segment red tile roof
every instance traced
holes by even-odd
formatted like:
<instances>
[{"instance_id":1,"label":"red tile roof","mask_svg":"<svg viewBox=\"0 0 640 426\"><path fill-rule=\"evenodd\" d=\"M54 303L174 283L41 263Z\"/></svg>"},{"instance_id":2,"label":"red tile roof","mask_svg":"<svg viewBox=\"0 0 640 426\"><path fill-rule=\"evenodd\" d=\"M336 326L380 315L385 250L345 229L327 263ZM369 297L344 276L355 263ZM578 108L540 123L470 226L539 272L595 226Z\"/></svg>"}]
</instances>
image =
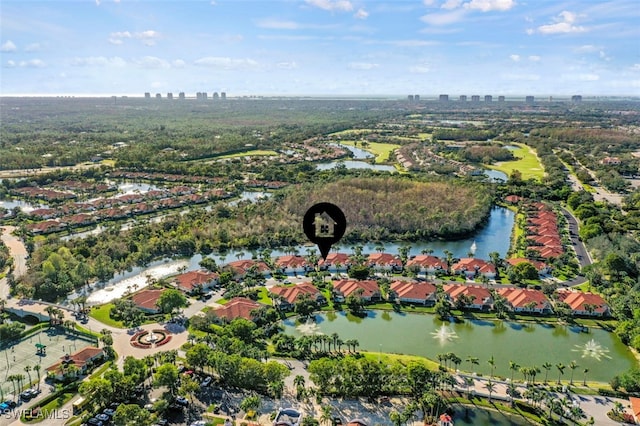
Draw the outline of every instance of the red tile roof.
<instances>
[{"instance_id":1,"label":"red tile roof","mask_svg":"<svg viewBox=\"0 0 640 426\"><path fill-rule=\"evenodd\" d=\"M367 262L372 265L387 266L401 266L402 264L401 260L397 256L387 253L370 253Z\"/></svg>"},{"instance_id":2,"label":"red tile roof","mask_svg":"<svg viewBox=\"0 0 640 426\"><path fill-rule=\"evenodd\" d=\"M305 294L310 295L312 299L319 294L319 290L314 286L311 283L305 282L292 286L273 286L268 290L272 293L281 296L291 304L294 304L298 298Z\"/></svg>"},{"instance_id":3,"label":"red tile roof","mask_svg":"<svg viewBox=\"0 0 640 426\"><path fill-rule=\"evenodd\" d=\"M265 306L250 299L242 297L235 297L222 306L213 310L214 314L220 318L224 318L228 320L232 320L236 318L244 318L250 320L252 319L251 312L256 309Z\"/></svg>"},{"instance_id":4,"label":"red tile roof","mask_svg":"<svg viewBox=\"0 0 640 426\"><path fill-rule=\"evenodd\" d=\"M217 279L220 276L216 273L203 270L198 270L196 271L190 271L176 276L174 280L177 286L187 291L191 291L197 287L211 282Z\"/></svg>"},{"instance_id":5,"label":"red tile roof","mask_svg":"<svg viewBox=\"0 0 640 426\"><path fill-rule=\"evenodd\" d=\"M408 267L415 265L426 268L442 269L446 270L448 267L447 263L441 259L435 256L429 255L421 255L417 255L408 261L406 265Z\"/></svg>"},{"instance_id":6,"label":"red tile roof","mask_svg":"<svg viewBox=\"0 0 640 426\"><path fill-rule=\"evenodd\" d=\"M607 312L608 306L605 300L600 295L588 292L584 292L569 290L558 290L557 293L560 300L568 304L573 311L586 311L585 306L586 304L595 306L594 313L603 314Z\"/></svg>"},{"instance_id":7,"label":"red tile roof","mask_svg":"<svg viewBox=\"0 0 640 426\"><path fill-rule=\"evenodd\" d=\"M319 265L335 265L339 263L344 266L350 264L350 259L348 254L342 253L330 252L327 256L326 260L320 258Z\"/></svg>"},{"instance_id":8,"label":"red tile roof","mask_svg":"<svg viewBox=\"0 0 640 426\"><path fill-rule=\"evenodd\" d=\"M448 294L450 299L455 302L461 295L465 295L474 299L472 304L477 305L481 305L487 300L491 299L491 293L487 288L479 286L474 285L454 284L445 284L442 289Z\"/></svg>"},{"instance_id":9,"label":"red tile roof","mask_svg":"<svg viewBox=\"0 0 640 426\"><path fill-rule=\"evenodd\" d=\"M342 280L334 282L334 290L338 291L347 297L359 289L363 289L362 297L369 298L380 291L378 283L374 280Z\"/></svg>"},{"instance_id":10,"label":"red tile roof","mask_svg":"<svg viewBox=\"0 0 640 426\"><path fill-rule=\"evenodd\" d=\"M461 258L460 261L453 265L452 266L452 271L472 271L476 270L481 273L496 273L496 269L494 265L487 262L481 259L473 258Z\"/></svg>"},{"instance_id":11,"label":"red tile roof","mask_svg":"<svg viewBox=\"0 0 640 426\"><path fill-rule=\"evenodd\" d=\"M296 255L284 255L286 256L281 256L275 260L276 265L282 268L291 268L293 269L303 267L311 266L307 260L302 256Z\"/></svg>"},{"instance_id":12,"label":"red tile roof","mask_svg":"<svg viewBox=\"0 0 640 426\"><path fill-rule=\"evenodd\" d=\"M256 261L249 259L245 259L243 260L234 261L228 263L227 266L231 268L235 274L241 275L245 275L254 264L257 267L259 272L264 272L270 270L269 266L263 261Z\"/></svg>"},{"instance_id":13,"label":"red tile roof","mask_svg":"<svg viewBox=\"0 0 640 426\"><path fill-rule=\"evenodd\" d=\"M141 308L149 310L158 310L157 302L164 289L145 289L136 293L132 296L132 300L135 305Z\"/></svg>"},{"instance_id":14,"label":"red tile roof","mask_svg":"<svg viewBox=\"0 0 640 426\"><path fill-rule=\"evenodd\" d=\"M515 308L523 308L530 303L535 303L535 307L532 309L544 309L549 307L549 301L542 291L537 290L517 288L502 288L497 290L498 294L506 298L509 303Z\"/></svg>"},{"instance_id":15,"label":"red tile roof","mask_svg":"<svg viewBox=\"0 0 640 426\"><path fill-rule=\"evenodd\" d=\"M418 282L399 280L394 282L390 285L390 289L394 291L397 294L398 298L405 299L425 300L431 295L436 292L436 287L433 283L427 282Z\"/></svg>"},{"instance_id":16,"label":"red tile roof","mask_svg":"<svg viewBox=\"0 0 640 426\"><path fill-rule=\"evenodd\" d=\"M48 371L58 371L63 363L75 365L77 368L81 369L85 366L88 361L97 357L104 353L104 350L100 348L90 346L82 349L70 355L66 355L60 358L60 361L52 365L45 370Z\"/></svg>"},{"instance_id":17,"label":"red tile roof","mask_svg":"<svg viewBox=\"0 0 640 426\"><path fill-rule=\"evenodd\" d=\"M640 398L634 397L629 397L632 412L636 419L636 420L640 420Z\"/></svg>"}]
</instances>

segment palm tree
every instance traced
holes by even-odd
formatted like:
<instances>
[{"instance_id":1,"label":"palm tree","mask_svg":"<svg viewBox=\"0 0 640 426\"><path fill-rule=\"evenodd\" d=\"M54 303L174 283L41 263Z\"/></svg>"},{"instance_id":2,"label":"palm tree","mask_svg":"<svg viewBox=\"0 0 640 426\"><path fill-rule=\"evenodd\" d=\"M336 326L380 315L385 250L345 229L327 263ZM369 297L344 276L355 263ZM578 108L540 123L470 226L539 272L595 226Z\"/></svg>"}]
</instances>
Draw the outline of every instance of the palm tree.
<instances>
[{"instance_id":1,"label":"palm tree","mask_svg":"<svg viewBox=\"0 0 640 426\"><path fill-rule=\"evenodd\" d=\"M15 396L19 394L16 392L16 379L17 381L16 375L10 375L5 379L12 383L14 392L13 393L14 397Z\"/></svg>"},{"instance_id":2,"label":"palm tree","mask_svg":"<svg viewBox=\"0 0 640 426\"><path fill-rule=\"evenodd\" d=\"M556 364L559 374L557 383L560 384L561 384L561 377L563 374L566 367L561 363Z\"/></svg>"},{"instance_id":3,"label":"palm tree","mask_svg":"<svg viewBox=\"0 0 640 426\"><path fill-rule=\"evenodd\" d=\"M320 407L322 412L320 419L320 423L331 423L332 417L332 406L330 405L324 405Z\"/></svg>"},{"instance_id":4,"label":"palm tree","mask_svg":"<svg viewBox=\"0 0 640 426\"><path fill-rule=\"evenodd\" d=\"M511 382L513 382L513 376L514 372L520 368L520 365L513 361L509 361L509 368L511 371Z\"/></svg>"},{"instance_id":5,"label":"palm tree","mask_svg":"<svg viewBox=\"0 0 640 426\"><path fill-rule=\"evenodd\" d=\"M495 359L493 355L487 360L487 361L491 367L491 372L490 377L493 378L493 374L495 366Z\"/></svg>"},{"instance_id":6,"label":"palm tree","mask_svg":"<svg viewBox=\"0 0 640 426\"><path fill-rule=\"evenodd\" d=\"M545 384L547 383L548 375L549 370L554 366L550 363L548 362L546 362L542 364L542 369L543 367L546 371L545 374L545 378L544 382Z\"/></svg>"},{"instance_id":7,"label":"palm tree","mask_svg":"<svg viewBox=\"0 0 640 426\"><path fill-rule=\"evenodd\" d=\"M32 367L28 365L24 367L24 371L27 373L29 381L28 382L30 386L31 384L31 377L30 373L32 369Z\"/></svg>"},{"instance_id":8,"label":"palm tree","mask_svg":"<svg viewBox=\"0 0 640 426\"><path fill-rule=\"evenodd\" d=\"M583 371L584 375L583 380L583 386L587 386L586 384L586 380L587 374L589 371L588 367L587 369L586 367Z\"/></svg>"},{"instance_id":9,"label":"palm tree","mask_svg":"<svg viewBox=\"0 0 640 426\"><path fill-rule=\"evenodd\" d=\"M37 373L37 383L38 391L40 388L40 380L41 378L40 373L41 367L38 363L33 366L33 370Z\"/></svg>"},{"instance_id":10,"label":"palm tree","mask_svg":"<svg viewBox=\"0 0 640 426\"><path fill-rule=\"evenodd\" d=\"M492 398L492 394L495 390L495 383L493 383L490 379L485 385L484 383L485 390L486 388L489 393L489 401L491 404Z\"/></svg>"},{"instance_id":11,"label":"palm tree","mask_svg":"<svg viewBox=\"0 0 640 426\"><path fill-rule=\"evenodd\" d=\"M334 350L335 351L337 351L337 340L339 339L339 335L335 332L331 334L331 340L333 344Z\"/></svg>"},{"instance_id":12,"label":"palm tree","mask_svg":"<svg viewBox=\"0 0 640 426\"><path fill-rule=\"evenodd\" d=\"M468 362L472 365L479 365L479 359L477 357L469 356L468 356L466 360L466 362Z\"/></svg>"},{"instance_id":13,"label":"palm tree","mask_svg":"<svg viewBox=\"0 0 640 426\"><path fill-rule=\"evenodd\" d=\"M569 365L568 366L571 370L570 381L570 385L573 385L573 377L575 369L579 366L575 361L571 361Z\"/></svg>"}]
</instances>

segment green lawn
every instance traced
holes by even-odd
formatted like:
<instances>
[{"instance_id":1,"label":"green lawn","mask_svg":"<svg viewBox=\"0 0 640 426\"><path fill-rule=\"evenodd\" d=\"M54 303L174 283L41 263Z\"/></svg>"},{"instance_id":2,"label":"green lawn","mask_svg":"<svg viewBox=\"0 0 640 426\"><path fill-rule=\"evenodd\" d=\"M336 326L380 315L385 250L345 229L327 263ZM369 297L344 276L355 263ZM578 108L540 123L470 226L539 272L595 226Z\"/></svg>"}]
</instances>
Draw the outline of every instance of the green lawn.
<instances>
[{"instance_id":1,"label":"green lawn","mask_svg":"<svg viewBox=\"0 0 640 426\"><path fill-rule=\"evenodd\" d=\"M518 159L514 161L499 162L491 165L486 165L487 168L495 170L501 171L509 176L515 170L520 170L523 179L526 180L531 178L541 180L544 176L544 169L537 156L534 151L524 144L514 143L513 145L517 146L520 148L513 151L513 155Z\"/></svg>"},{"instance_id":2,"label":"green lawn","mask_svg":"<svg viewBox=\"0 0 640 426\"><path fill-rule=\"evenodd\" d=\"M101 305L97 307L93 307L90 311L89 316L101 322L106 325L119 328L126 328L122 321L117 321L110 318L109 313L111 309L114 305L113 303L106 303L108 304Z\"/></svg>"},{"instance_id":3,"label":"green lawn","mask_svg":"<svg viewBox=\"0 0 640 426\"><path fill-rule=\"evenodd\" d=\"M407 365L408 363L413 361L423 363L431 370L438 370L439 366L438 363L427 358L418 356L401 354L397 354L374 352L360 351L358 352L366 358L378 361L379 360L386 365L391 365L395 363L398 363L403 365Z\"/></svg>"},{"instance_id":4,"label":"green lawn","mask_svg":"<svg viewBox=\"0 0 640 426\"><path fill-rule=\"evenodd\" d=\"M259 291L258 293L258 297L257 302L265 304L271 306L272 304L272 300L268 291L266 287L262 287Z\"/></svg>"},{"instance_id":5,"label":"green lawn","mask_svg":"<svg viewBox=\"0 0 640 426\"><path fill-rule=\"evenodd\" d=\"M38 416L32 419L27 419L24 415L20 418L22 422L31 424L43 422L46 419L48 415L54 413L54 410L58 410L73 398L76 393L74 392L66 392L61 394L56 398L52 400L46 404L40 407L41 416ZM32 407L33 409L37 407Z\"/></svg>"}]
</instances>

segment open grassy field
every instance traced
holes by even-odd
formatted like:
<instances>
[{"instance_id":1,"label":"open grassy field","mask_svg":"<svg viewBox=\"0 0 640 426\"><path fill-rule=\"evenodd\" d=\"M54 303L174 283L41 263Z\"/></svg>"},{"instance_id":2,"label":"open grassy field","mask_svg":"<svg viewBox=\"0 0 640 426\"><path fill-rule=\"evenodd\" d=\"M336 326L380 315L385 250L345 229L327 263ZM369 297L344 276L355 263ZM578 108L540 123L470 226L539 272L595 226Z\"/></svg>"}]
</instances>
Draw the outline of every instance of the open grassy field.
<instances>
[{"instance_id":1,"label":"open grassy field","mask_svg":"<svg viewBox=\"0 0 640 426\"><path fill-rule=\"evenodd\" d=\"M399 363L405 365L413 361L423 363L431 370L438 370L439 364L436 362L424 357L410 355L386 353L359 351L364 357L378 361L379 360L386 365L390 365L394 363Z\"/></svg>"},{"instance_id":2,"label":"open grassy field","mask_svg":"<svg viewBox=\"0 0 640 426\"><path fill-rule=\"evenodd\" d=\"M119 328L126 328L122 322L111 319L109 314L111 309L114 305L113 303L107 303L100 306L92 308L89 314L89 316L106 325Z\"/></svg>"},{"instance_id":3,"label":"open grassy field","mask_svg":"<svg viewBox=\"0 0 640 426\"><path fill-rule=\"evenodd\" d=\"M518 159L514 161L499 162L485 167L487 168L504 172L508 176L515 170L521 171L522 179L526 180L531 178L541 180L545 173L544 169L537 156L530 148L523 144L518 144L512 144L519 147L519 149L513 151L513 155Z\"/></svg>"},{"instance_id":4,"label":"open grassy field","mask_svg":"<svg viewBox=\"0 0 640 426\"><path fill-rule=\"evenodd\" d=\"M388 162L391 154L394 150L400 147L400 145L384 143L368 142L368 146L364 147L359 143L357 145L352 141L342 141L341 143L345 145L351 146L355 146L371 153L375 156L375 160L376 164L384 163Z\"/></svg>"}]
</instances>

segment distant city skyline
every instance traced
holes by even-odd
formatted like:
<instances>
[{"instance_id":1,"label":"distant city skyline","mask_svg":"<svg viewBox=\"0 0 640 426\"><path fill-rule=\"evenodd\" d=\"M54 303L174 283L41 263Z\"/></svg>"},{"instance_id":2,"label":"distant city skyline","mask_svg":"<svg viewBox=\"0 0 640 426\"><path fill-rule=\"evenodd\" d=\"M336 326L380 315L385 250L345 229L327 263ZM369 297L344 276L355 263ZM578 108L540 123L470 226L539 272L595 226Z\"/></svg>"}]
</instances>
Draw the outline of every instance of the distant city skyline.
<instances>
[{"instance_id":1,"label":"distant city skyline","mask_svg":"<svg viewBox=\"0 0 640 426\"><path fill-rule=\"evenodd\" d=\"M637 0L569 0L561 2L550 0L269 0L146 1L120 0L2 0L0 18L0 95L142 96L146 93L177 96L180 91L193 98L197 92L226 92L228 97L251 96L397 96L420 95L423 101L446 93L453 100L474 95L512 98L533 95L538 102L549 96L569 99L572 95L593 96L640 96L640 10Z\"/></svg>"}]
</instances>

